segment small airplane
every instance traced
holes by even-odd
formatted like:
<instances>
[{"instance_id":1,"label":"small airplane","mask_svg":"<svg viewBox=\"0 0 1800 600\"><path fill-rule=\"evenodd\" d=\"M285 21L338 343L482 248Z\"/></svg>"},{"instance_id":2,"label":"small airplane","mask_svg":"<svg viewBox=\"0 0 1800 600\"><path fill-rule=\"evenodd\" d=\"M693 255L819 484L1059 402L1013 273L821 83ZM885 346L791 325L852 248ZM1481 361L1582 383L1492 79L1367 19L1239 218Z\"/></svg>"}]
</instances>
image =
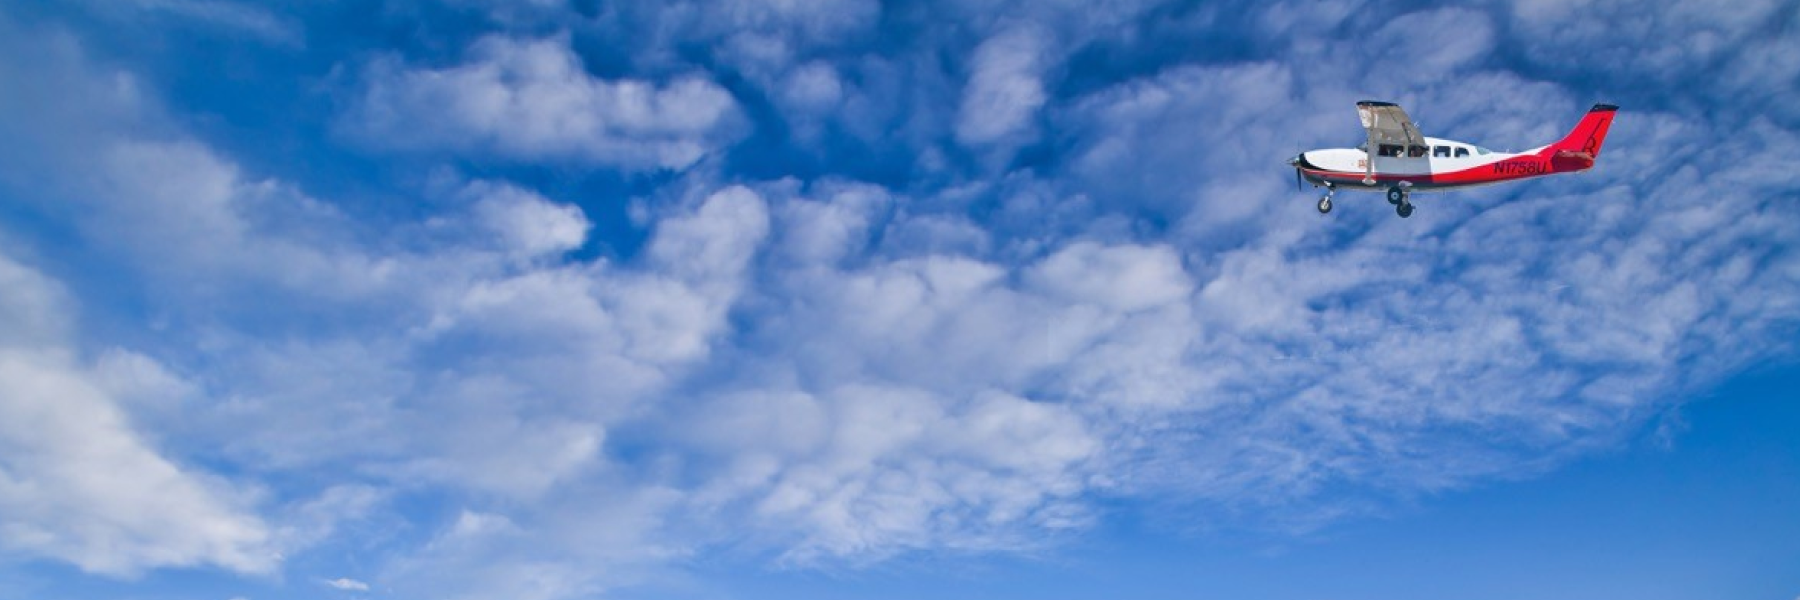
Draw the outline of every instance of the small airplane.
<instances>
[{"instance_id":1,"label":"small airplane","mask_svg":"<svg viewBox=\"0 0 1800 600\"><path fill-rule=\"evenodd\" d=\"M1356 104L1368 141L1359 147L1315 150L1302 153L1287 161L1296 170L1297 184L1302 180L1327 190L1316 206L1321 215L1332 210L1332 197L1339 188L1362 191L1384 190L1399 217L1408 218L1414 210L1409 195L1414 191L1439 191L1484 185L1554 174L1585 171L1594 165L1618 106L1597 103L1563 140L1520 153L1498 152L1466 143L1423 136L1400 107L1390 102L1363 101Z\"/></svg>"}]
</instances>

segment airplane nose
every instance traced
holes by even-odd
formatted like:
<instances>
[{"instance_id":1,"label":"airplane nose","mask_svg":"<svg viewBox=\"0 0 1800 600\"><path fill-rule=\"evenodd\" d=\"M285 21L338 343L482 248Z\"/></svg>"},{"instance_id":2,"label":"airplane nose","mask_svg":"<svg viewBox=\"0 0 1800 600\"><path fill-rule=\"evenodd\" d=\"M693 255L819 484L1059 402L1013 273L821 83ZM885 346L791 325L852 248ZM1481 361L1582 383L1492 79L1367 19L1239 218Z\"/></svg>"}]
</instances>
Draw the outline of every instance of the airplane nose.
<instances>
[{"instance_id":1,"label":"airplane nose","mask_svg":"<svg viewBox=\"0 0 1800 600\"><path fill-rule=\"evenodd\" d=\"M1303 157L1303 154L1298 154L1287 160L1287 164L1291 166L1298 166Z\"/></svg>"}]
</instances>

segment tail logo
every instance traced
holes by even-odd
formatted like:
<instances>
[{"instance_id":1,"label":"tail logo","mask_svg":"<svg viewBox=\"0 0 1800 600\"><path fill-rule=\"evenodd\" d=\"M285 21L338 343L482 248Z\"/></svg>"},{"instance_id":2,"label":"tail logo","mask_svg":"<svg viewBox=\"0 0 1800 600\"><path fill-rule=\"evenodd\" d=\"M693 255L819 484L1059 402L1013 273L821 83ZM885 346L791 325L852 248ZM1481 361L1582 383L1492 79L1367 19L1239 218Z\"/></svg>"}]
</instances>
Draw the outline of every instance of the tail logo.
<instances>
[{"instance_id":1,"label":"tail logo","mask_svg":"<svg viewBox=\"0 0 1800 600\"><path fill-rule=\"evenodd\" d=\"M1596 123L1594 127L1590 129L1589 135L1582 149L1583 152L1591 156L1596 156L1601 142L1596 138L1600 131L1610 123L1611 119L1609 115L1607 118Z\"/></svg>"}]
</instances>

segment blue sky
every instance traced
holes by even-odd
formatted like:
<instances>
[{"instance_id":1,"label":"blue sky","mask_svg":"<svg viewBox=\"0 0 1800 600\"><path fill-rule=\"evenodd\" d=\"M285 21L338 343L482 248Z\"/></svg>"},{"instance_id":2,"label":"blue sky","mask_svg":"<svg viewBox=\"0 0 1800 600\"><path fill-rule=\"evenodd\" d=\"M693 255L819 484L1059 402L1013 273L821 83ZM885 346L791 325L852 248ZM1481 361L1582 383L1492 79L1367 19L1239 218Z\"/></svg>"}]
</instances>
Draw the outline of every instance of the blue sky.
<instances>
[{"instance_id":1,"label":"blue sky","mask_svg":"<svg viewBox=\"0 0 1800 600\"><path fill-rule=\"evenodd\" d=\"M1800 418L1794 341L1800 321L1800 175L1800 6L1793 2L1294 2L737 0L232 3L220 0L94 0L0 8L0 388L0 597L113 598L1139 598L1730 597L1786 600L1800 596ZM1301 150L1355 143L1357 99L1397 101L1429 135L1518 150L1558 139L1596 101L1624 107L1593 172L1417 198L1418 214L1402 221L1375 195L1346 195L1322 218L1282 161Z\"/></svg>"}]
</instances>

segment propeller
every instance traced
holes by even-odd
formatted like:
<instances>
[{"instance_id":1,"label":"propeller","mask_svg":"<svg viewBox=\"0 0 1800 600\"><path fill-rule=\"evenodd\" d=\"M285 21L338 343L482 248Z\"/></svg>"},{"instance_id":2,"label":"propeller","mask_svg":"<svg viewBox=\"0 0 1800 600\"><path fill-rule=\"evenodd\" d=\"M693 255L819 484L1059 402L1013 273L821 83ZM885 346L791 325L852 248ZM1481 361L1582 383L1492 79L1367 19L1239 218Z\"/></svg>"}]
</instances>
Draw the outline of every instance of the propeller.
<instances>
[{"instance_id":1,"label":"propeller","mask_svg":"<svg viewBox=\"0 0 1800 600\"><path fill-rule=\"evenodd\" d=\"M1304 191L1302 175L1298 167L1298 164L1302 155L1297 155L1288 161L1288 164L1293 167L1296 179L1296 184L1297 190Z\"/></svg>"}]
</instances>

